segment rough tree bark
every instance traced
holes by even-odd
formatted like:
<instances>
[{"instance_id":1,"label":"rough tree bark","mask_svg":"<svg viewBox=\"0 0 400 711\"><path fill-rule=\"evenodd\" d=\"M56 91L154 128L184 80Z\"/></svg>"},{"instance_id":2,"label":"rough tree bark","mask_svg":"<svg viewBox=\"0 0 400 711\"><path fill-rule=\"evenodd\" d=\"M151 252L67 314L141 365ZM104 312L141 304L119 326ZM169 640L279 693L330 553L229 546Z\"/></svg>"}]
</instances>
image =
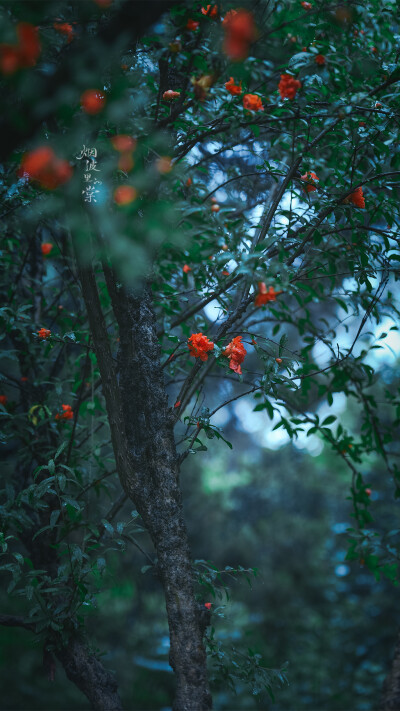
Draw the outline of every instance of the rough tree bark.
<instances>
[{"instance_id":1,"label":"rough tree bark","mask_svg":"<svg viewBox=\"0 0 400 711\"><path fill-rule=\"evenodd\" d=\"M383 692L380 709L382 711L400 711L400 634L399 632L396 645L391 669L384 683Z\"/></svg>"},{"instance_id":2,"label":"rough tree bark","mask_svg":"<svg viewBox=\"0 0 400 711\"><path fill-rule=\"evenodd\" d=\"M206 655L202 639L201 623L193 588L193 572L185 524L183 518L181 494L179 484L179 469L173 431L174 415L168 407L160 360L160 350L156 332L150 285L146 284L137 292L117 286L112 270L105 266L106 279L119 329L118 378L115 370L94 273L91 267L77 266L103 386L116 462L122 485L140 514L156 549L158 558L158 573L164 589L170 634L170 662L176 676L175 711L204 711L211 708L212 703L208 685Z\"/></svg>"},{"instance_id":3,"label":"rough tree bark","mask_svg":"<svg viewBox=\"0 0 400 711\"><path fill-rule=\"evenodd\" d=\"M122 705L118 693L117 683L112 673L105 669L99 660L87 650L86 645L78 638L71 638L68 645L59 649L55 654L64 667L67 676L87 697L94 711L122 711Z\"/></svg>"}]
</instances>

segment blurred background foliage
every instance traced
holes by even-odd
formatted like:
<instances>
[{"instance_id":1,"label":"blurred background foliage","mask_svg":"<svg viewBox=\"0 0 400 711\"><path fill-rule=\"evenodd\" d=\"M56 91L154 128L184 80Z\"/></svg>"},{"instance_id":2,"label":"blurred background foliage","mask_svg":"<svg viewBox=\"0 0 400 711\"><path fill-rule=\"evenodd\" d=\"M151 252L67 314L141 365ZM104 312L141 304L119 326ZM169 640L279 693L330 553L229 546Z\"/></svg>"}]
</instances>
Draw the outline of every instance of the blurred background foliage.
<instances>
[{"instance_id":1,"label":"blurred background foliage","mask_svg":"<svg viewBox=\"0 0 400 711\"><path fill-rule=\"evenodd\" d=\"M235 441L234 453L219 442L211 453L198 455L185 466L181 477L193 556L219 568L257 568L256 577L251 573L233 580L227 571L220 582L229 584L229 599L215 597L206 589L199 588L200 599L214 603L212 620L228 674L236 674L232 658L250 648L267 668L286 662L290 684L274 690L275 703L263 691L253 698L247 685L235 678L236 694L219 677L215 684L214 708L226 710L268 708L279 711L291 709L342 711L348 709L371 711L377 708L382 684L393 652L394 632L399 622L397 595L390 582L383 577L377 582L359 561L347 561L347 528L352 525L352 502L346 500L350 477L326 445L316 457L289 444L273 449L262 447L236 423L233 411L224 433ZM126 709L167 709L174 680L168 666L168 630L165 618L163 596L142 552L132 547L123 554L109 554L107 571L88 621L91 643L105 654L104 660L116 671ZM41 651L27 631L0 628L2 708L9 709L51 709L90 708L66 678L59 664L54 682L49 682L43 673ZM377 463L367 483L372 487L373 508L378 520L394 521L398 514L382 464ZM151 552L146 534L142 534L139 545ZM130 518L129 504L120 513L121 521ZM346 413L347 424L357 427L351 413ZM7 603L3 593L2 608Z\"/></svg>"}]
</instances>

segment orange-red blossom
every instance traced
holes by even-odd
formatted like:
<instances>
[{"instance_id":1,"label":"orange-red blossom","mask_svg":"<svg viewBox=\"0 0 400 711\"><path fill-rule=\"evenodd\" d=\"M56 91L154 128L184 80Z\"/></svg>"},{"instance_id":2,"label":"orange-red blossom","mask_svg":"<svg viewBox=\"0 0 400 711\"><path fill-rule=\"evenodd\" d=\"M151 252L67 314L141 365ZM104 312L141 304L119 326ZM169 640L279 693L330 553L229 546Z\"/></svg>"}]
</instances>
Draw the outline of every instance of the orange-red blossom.
<instances>
[{"instance_id":1,"label":"orange-red blossom","mask_svg":"<svg viewBox=\"0 0 400 711\"><path fill-rule=\"evenodd\" d=\"M204 335L201 332L196 334L192 334L188 340L188 344L189 350L191 355L204 361L208 360L208 353L214 349L214 343L211 341Z\"/></svg>"},{"instance_id":2,"label":"orange-red blossom","mask_svg":"<svg viewBox=\"0 0 400 711\"><path fill-rule=\"evenodd\" d=\"M42 243L41 246L41 251L43 256L48 256L51 252L53 249L54 245L51 243Z\"/></svg>"},{"instance_id":3,"label":"orange-red blossom","mask_svg":"<svg viewBox=\"0 0 400 711\"><path fill-rule=\"evenodd\" d=\"M162 97L164 101L172 101L180 97L180 93L179 91L175 91L170 89L164 92Z\"/></svg>"},{"instance_id":4,"label":"orange-red blossom","mask_svg":"<svg viewBox=\"0 0 400 711\"><path fill-rule=\"evenodd\" d=\"M360 208L365 209L365 200L363 194L362 187L358 187L355 191L345 198L342 202L348 204L346 203L351 203Z\"/></svg>"},{"instance_id":5,"label":"orange-red blossom","mask_svg":"<svg viewBox=\"0 0 400 711\"><path fill-rule=\"evenodd\" d=\"M58 413L55 415L55 419L59 421L64 419L64 421L73 419L74 414L71 406L67 404L62 404L62 408L63 412L62 413Z\"/></svg>"},{"instance_id":6,"label":"orange-red blossom","mask_svg":"<svg viewBox=\"0 0 400 711\"><path fill-rule=\"evenodd\" d=\"M307 181L308 184L304 187L304 190L309 193L317 190L317 188L313 182L314 181L319 181L319 179L315 173L313 172L307 172L303 175L302 175L300 179L304 181Z\"/></svg>"},{"instance_id":7,"label":"orange-red blossom","mask_svg":"<svg viewBox=\"0 0 400 711\"><path fill-rule=\"evenodd\" d=\"M66 182L72 177L72 168L68 162L57 157L52 148L45 146L41 146L34 150L24 154L20 167L17 173L19 177L26 177L39 183L41 187L50 190L54 189Z\"/></svg>"},{"instance_id":8,"label":"orange-red blossom","mask_svg":"<svg viewBox=\"0 0 400 711\"><path fill-rule=\"evenodd\" d=\"M198 28L200 23L190 18L189 18L186 25L186 29L190 30L191 31L196 31Z\"/></svg>"},{"instance_id":9,"label":"orange-red blossom","mask_svg":"<svg viewBox=\"0 0 400 711\"><path fill-rule=\"evenodd\" d=\"M49 338L51 336L51 332L49 329L41 328L38 332L37 334L39 338L44 340Z\"/></svg>"},{"instance_id":10,"label":"orange-red blossom","mask_svg":"<svg viewBox=\"0 0 400 711\"><path fill-rule=\"evenodd\" d=\"M241 83L240 81L240 85L235 85L234 78L230 77L229 81L225 83L225 87L226 89L231 95L235 96L236 95L240 95L242 92L242 88Z\"/></svg>"},{"instance_id":11,"label":"orange-red blossom","mask_svg":"<svg viewBox=\"0 0 400 711\"><path fill-rule=\"evenodd\" d=\"M258 111L263 111L264 109L261 98L257 95L253 94L245 94L243 98L243 107L248 110L257 112Z\"/></svg>"},{"instance_id":12,"label":"orange-red blossom","mask_svg":"<svg viewBox=\"0 0 400 711\"><path fill-rule=\"evenodd\" d=\"M18 44L0 44L0 71L5 75L10 75L14 73L19 69L35 66L41 51L41 46L38 33L38 28L29 23L22 22L17 24L16 29L18 40Z\"/></svg>"},{"instance_id":13,"label":"orange-red blossom","mask_svg":"<svg viewBox=\"0 0 400 711\"><path fill-rule=\"evenodd\" d=\"M242 375L241 364L244 360L245 356L247 352L242 343L242 336L238 336L233 339L228 345L225 349L222 354L230 359L229 367L235 372Z\"/></svg>"},{"instance_id":14,"label":"orange-red blossom","mask_svg":"<svg viewBox=\"0 0 400 711\"><path fill-rule=\"evenodd\" d=\"M81 95L80 100L81 106L85 113L90 115L94 115L102 111L104 107L106 102L106 98L104 93L96 89L88 89Z\"/></svg>"},{"instance_id":15,"label":"orange-red blossom","mask_svg":"<svg viewBox=\"0 0 400 711\"><path fill-rule=\"evenodd\" d=\"M217 16L218 12L218 7L217 5L211 6L209 3L206 7L202 7L201 9L201 13L208 16L209 17L214 18Z\"/></svg>"},{"instance_id":16,"label":"orange-red blossom","mask_svg":"<svg viewBox=\"0 0 400 711\"><path fill-rule=\"evenodd\" d=\"M114 149L120 153L120 157L118 163L118 168L127 173L133 168L134 164L132 155L137 143L136 139L129 135L125 134L118 134L110 139Z\"/></svg>"},{"instance_id":17,"label":"orange-red blossom","mask_svg":"<svg viewBox=\"0 0 400 711\"><path fill-rule=\"evenodd\" d=\"M8 399L6 395L0 395L0 404L4 406L6 405Z\"/></svg>"},{"instance_id":18,"label":"orange-red blossom","mask_svg":"<svg viewBox=\"0 0 400 711\"><path fill-rule=\"evenodd\" d=\"M225 34L223 49L229 58L234 61L239 61L243 60L248 56L250 44L256 40L256 29L253 14L243 9L239 10L231 10L225 16L223 23Z\"/></svg>"},{"instance_id":19,"label":"orange-red blossom","mask_svg":"<svg viewBox=\"0 0 400 711\"><path fill-rule=\"evenodd\" d=\"M71 24L67 23L54 22L53 26L55 30L61 33L66 35L69 44L72 40L74 36L74 32L73 28Z\"/></svg>"},{"instance_id":20,"label":"orange-red blossom","mask_svg":"<svg viewBox=\"0 0 400 711\"><path fill-rule=\"evenodd\" d=\"M301 86L301 81L297 80L292 76L287 74L282 74L278 87L280 95L282 99L288 98L292 100L295 98L297 91Z\"/></svg>"},{"instance_id":21,"label":"orange-red blossom","mask_svg":"<svg viewBox=\"0 0 400 711\"><path fill-rule=\"evenodd\" d=\"M259 282L258 285L259 292L258 293L255 300L255 306L259 307L271 301L275 301L277 296L281 293L283 293L282 290L276 292L271 285L268 290L264 282Z\"/></svg>"}]
</instances>

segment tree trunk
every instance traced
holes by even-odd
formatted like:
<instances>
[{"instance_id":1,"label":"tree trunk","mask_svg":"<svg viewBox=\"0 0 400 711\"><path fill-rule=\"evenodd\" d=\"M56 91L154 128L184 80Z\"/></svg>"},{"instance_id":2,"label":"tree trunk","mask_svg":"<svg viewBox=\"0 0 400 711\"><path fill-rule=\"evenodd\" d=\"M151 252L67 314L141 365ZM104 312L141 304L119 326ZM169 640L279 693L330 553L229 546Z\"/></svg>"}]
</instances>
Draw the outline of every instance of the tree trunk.
<instances>
[{"instance_id":1,"label":"tree trunk","mask_svg":"<svg viewBox=\"0 0 400 711\"><path fill-rule=\"evenodd\" d=\"M381 711L400 711L400 633L399 633L394 654L394 656L391 669L384 682L383 693L381 705Z\"/></svg>"},{"instance_id":2,"label":"tree trunk","mask_svg":"<svg viewBox=\"0 0 400 711\"><path fill-rule=\"evenodd\" d=\"M79 274L103 385L116 461L122 485L137 509L152 539L158 555L158 572L164 589L170 634L170 663L176 675L175 711L206 711L212 704L207 678L207 664L198 609L194 594L192 565L183 514L179 478L179 469L173 432L173 413L168 407L160 359L160 350L156 333L150 286L146 284L138 293L118 287L111 269L105 265L104 269L114 311L119 327L118 380L115 370L93 270L89 268L79 268Z\"/></svg>"},{"instance_id":3,"label":"tree trunk","mask_svg":"<svg viewBox=\"0 0 400 711\"><path fill-rule=\"evenodd\" d=\"M62 648L56 652L56 656L64 667L67 677L71 681L85 694L89 701L93 711L122 711L122 706L117 689L117 683L113 675L107 670L103 666L99 660L93 655L89 653L84 643L77 638L71 638L68 645Z\"/></svg>"}]
</instances>

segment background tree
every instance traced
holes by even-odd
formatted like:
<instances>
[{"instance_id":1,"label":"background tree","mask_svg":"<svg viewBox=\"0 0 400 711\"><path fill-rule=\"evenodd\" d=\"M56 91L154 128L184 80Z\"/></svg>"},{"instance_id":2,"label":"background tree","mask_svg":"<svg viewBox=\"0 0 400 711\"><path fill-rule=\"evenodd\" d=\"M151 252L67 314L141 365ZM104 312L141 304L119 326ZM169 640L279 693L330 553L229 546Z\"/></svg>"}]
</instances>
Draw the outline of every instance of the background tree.
<instances>
[{"instance_id":1,"label":"background tree","mask_svg":"<svg viewBox=\"0 0 400 711\"><path fill-rule=\"evenodd\" d=\"M267 666L254 650L225 664L214 630L213 605L203 595L227 596L225 575L256 575L254 565L220 569L207 559L192 563L183 511L179 475L212 438L227 441L214 419L221 409L252 395L256 411L263 412L292 438L319 435L349 470L354 522L349 531L348 559L359 560L377 576L397 582L398 556L395 527L387 529L382 518L373 528L367 473L380 456L398 496L398 473L393 428L398 426L398 390L387 386L371 363L371 355L387 337L373 326L398 314L394 285L398 274L397 188L398 182L397 41L394 3L247 3L243 6L89 0L83 3L2 3L0 58L4 107L2 122L4 306L5 344L3 411L6 472L2 506L4 571L11 600L1 623L30 630L43 647L45 668L53 679L55 658L96 710L122 708L116 681L94 652L85 633L86 618L106 580L113 553L137 546L164 592L169 631L169 662L175 674L174 709L211 708L206 650L226 685L234 683L232 672L259 692L285 680L283 669ZM333 413L321 418L316 410L324 403L334 408L339 393L357 409L352 430Z\"/></svg>"}]
</instances>

